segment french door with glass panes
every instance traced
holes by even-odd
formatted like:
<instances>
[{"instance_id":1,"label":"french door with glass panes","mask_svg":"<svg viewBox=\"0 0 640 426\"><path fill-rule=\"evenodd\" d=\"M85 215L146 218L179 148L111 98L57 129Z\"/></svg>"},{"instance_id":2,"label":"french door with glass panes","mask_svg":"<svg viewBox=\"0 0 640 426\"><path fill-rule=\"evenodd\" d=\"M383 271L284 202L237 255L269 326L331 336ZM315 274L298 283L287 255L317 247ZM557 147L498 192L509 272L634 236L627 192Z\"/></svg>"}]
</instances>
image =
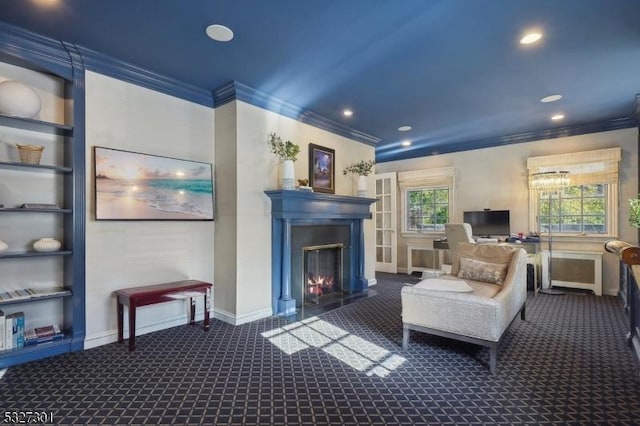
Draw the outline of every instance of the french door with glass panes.
<instances>
[{"instance_id":1,"label":"french door with glass panes","mask_svg":"<svg viewBox=\"0 0 640 426\"><path fill-rule=\"evenodd\" d=\"M392 273L397 273L397 245L396 222L396 173L383 173L376 175L376 196L375 219L376 251L376 271Z\"/></svg>"}]
</instances>

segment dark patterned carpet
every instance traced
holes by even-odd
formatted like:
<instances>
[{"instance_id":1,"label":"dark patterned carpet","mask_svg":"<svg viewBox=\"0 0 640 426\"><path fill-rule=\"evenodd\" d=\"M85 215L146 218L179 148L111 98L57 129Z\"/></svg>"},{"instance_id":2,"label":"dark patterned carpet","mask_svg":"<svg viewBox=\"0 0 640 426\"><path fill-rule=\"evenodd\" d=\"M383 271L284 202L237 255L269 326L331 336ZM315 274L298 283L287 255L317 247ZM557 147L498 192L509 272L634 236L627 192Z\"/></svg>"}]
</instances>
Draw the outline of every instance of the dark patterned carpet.
<instances>
[{"instance_id":1,"label":"dark patterned carpet","mask_svg":"<svg viewBox=\"0 0 640 426\"><path fill-rule=\"evenodd\" d=\"M56 424L356 424L369 425L418 424L640 424L640 382L638 366L625 339L626 318L619 299L572 293L563 296L529 295L526 321L515 320L500 348L497 375L491 376L488 369L488 349L413 332L409 350L401 350L400 290L404 282L417 280L405 275L378 274L377 295L300 322L271 318L236 327L215 320L208 334L199 327L182 326L138 337L135 352L129 353L126 345L111 344L8 369L0 382L0 415L6 410L52 410Z\"/></svg>"}]
</instances>

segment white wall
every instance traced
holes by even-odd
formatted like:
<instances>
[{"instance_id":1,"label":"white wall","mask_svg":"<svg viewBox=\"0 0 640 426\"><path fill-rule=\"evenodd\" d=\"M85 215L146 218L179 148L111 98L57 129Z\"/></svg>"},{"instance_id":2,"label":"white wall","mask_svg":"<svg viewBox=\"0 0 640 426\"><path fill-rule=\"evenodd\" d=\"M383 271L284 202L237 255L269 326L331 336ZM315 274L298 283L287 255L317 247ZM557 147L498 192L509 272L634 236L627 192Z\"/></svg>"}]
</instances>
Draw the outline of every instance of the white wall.
<instances>
[{"instance_id":1,"label":"white wall","mask_svg":"<svg viewBox=\"0 0 640 426\"><path fill-rule=\"evenodd\" d=\"M638 242L637 230L629 225L627 219L628 199L637 197L638 191L637 175L638 170L638 129L628 129L546 140L447 154L376 164L376 173L394 172L451 166L455 167L455 209L450 217L452 222L462 222L462 211L492 209L507 209L511 211L511 232L529 232L528 189L526 161L529 156L549 155L616 147L621 147L623 152L620 165L619 224L619 238L634 244ZM587 241L554 236L554 249L563 250L603 251L603 245L607 238L592 238ZM605 294L616 294L618 286L618 265L616 256L604 254L603 287ZM399 237L398 242L398 263L400 268L406 268L406 246L407 242L430 244L431 239L424 237L405 238ZM398 202L398 232L401 228L402 213Z\"/></svg>"},{"instance_id":2,"label":"white wall","mask_svg":"<svg viewBox=\"0 0 640 426\"><path fill-rule=\"evenodd\" d=\"M216 285L229 291L235 286L236 306L230 304L223 306L229 321L238 324L271 315L271 203L263 191L279 188L279 163L277 157L270 152L267 142L268 133L275 132L285 140L290 140L300 145L301 151L295 164L296 178L308 178L308 144L312 143L335 149L336 155L336 195L356 195L355 179L341 175L343 168L353 162L360 160L373 160L375 148L317 128L243 102L233 102L234 106L224 107L236 109L236 191L220 190L218 194L226 194L229 201L237 203L235 230L235 236L216 234ZM365 273L368 279L375 276L374 228L371 220L365 220L365 245L370 248L365 253ZM220 251L227 247L233 248L234 243L236 252L235 275L229 270L223 278L219 259ZM216 131L216 158L220 158L219 152L227 153L230 149L220 133ZM370 196L374 198L374 177L370 176ZM234 298L226 294L219 297L231 302ZM231 180L218 184L231 186L235 183ZM234 226L233 220L229 220L227 225ZM221 112L216 109L216 121ZM219 220L218 227L224 226Z\"/></svg>"},{"instance_id":3,"label":"white wall","mask_svg":"<svg viewBox=\"0 0 640 426\"><path fill-rule=\"evenodd\" d=\"M215 170L216 184L216 211L215 246L216 257L212 260L215 265L215 274L216 296L214 303L214 316L233 324L236 310L237 290L236 286L238 269L236 260L237 256L237 220L236 216L237 210L237 144L236 103L232 102L217 108L215 114L215 150L217 162Z\"/></svg>"},{"instance_id":4,"label":"white wall","mask_svg":"<svg viewBox=\"0 0 640 426\"><path fill-rule=\"evenodd\" d=\"M85 348L116 341L116 303L112 292L120 288L192 278L213 282L214 222L198 221L191 222L181 221L95 221L93 146L99 146L205 162L214 162L214 113L213 109L153 91L92 72L86 72L86 161L87 167L86 288L87 334ZM186 323L187 317L186 302L178 301L138 309L137 334ZM203 310L199 299L197 318L201 318Z\"/></svg>"}]
</instances>

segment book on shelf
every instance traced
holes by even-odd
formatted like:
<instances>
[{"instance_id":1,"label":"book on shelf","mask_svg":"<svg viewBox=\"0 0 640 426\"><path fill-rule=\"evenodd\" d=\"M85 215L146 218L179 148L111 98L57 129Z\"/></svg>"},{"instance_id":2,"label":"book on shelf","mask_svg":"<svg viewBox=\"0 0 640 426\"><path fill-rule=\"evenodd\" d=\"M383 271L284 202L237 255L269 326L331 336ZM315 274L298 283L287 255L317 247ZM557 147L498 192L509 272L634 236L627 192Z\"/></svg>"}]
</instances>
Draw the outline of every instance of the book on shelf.
<instances>
[{"instance_id":1,"label":"book on shelf","mask_svg":"<svg viewBox=\"0 0 640 426\"><path fill-rule=\"evenodd\" d=\"M27 209L60 209L60 207L58 204L42 203L24 203L19 207Z\"/></svg>"},{"instance_id":2,"label":"book on shelf","mask_svg":"<svg viewBox=\"0 0 640 426\"><path fill-rule=\"evenodd\" d=\"M4 348L5 350L12 349L13 347L13 326L12 319L7 317L9 316L7 315L4 316L5 319L4 324L5 324L4 335Z\"/></svg>"},{"instance_id":3,"label":"book on shelf","mask_svg":"<svg viewBox=\"0 0 640 426\"><path fill-rule=\"evenodd\" d=\"M47 325L49 326L39 327L25 331L25 345L32 345L62 339L64 336L60 329L59 329L58 325Z\"/></svg>"},{"instance_id":4,"label":"book on shelf","mask_svg":"<svg viewBox=\"0 0 640 426\"><path fill-rule=\"evenodd\" d=\"M4 350L5 348L5 327L6 329L5 320L5 316L4 312L0 309L0 351Z\"/></svg>"},{"instance_id":5,"label":"book on shelf","mask_svg":"<svg viewBox=\"0 0 640 426\"><path fill-rule=\"evenodd\" d=\"M71 292L63 287L49 287L47 288L36 288L14 289L3 289L6 291L0 291L0 302L17 301L24 299L28 299L48 296L67 295Z\"/></svg>"},{"instance_id":6,"label":"book on shelf","mask_svg":"<svg viewBox=\"0 0 640 426\"><path fill-rule=\"evenodd\" d=\"M70 294L70 291L63 287L48 287L46 288L30 288L24 289L29 293L31 297L39 297L48 296L63 295Z\"/></svg>"},{"instance_id":7,"label":"book on shelf","mask_svg":"<svg viewBox=\"0 0 640 426\"><path fill-rule=\"evenodd\" d=\"M14 312L16 313L9 314L5 316L5 349L14 349L23 347L25 343L24 334L25 317L23 312Z\"/></svg>"}]
</instances>

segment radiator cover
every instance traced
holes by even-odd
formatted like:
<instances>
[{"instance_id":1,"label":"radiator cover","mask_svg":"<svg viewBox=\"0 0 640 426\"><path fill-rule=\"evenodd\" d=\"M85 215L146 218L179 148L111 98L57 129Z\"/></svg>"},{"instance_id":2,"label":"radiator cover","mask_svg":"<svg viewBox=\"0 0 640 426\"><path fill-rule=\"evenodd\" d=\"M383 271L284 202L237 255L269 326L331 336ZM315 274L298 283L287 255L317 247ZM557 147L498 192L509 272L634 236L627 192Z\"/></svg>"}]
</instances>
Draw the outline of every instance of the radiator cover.
<instances>
[{"instance_id":1,"label":"radiator cover","mask_svg":"<svg viewBox=\"0 0 640 426\"><path fill-rule=\"evenodd\" d=\"M583 289L591 290L598 296L602 296L602 252L595 252L552 250L552 285L556 286ZM542 272L541 276L542 288L549 288L549 276L548 272L549 258L549 250L544 250L541 254L541 266Z\"/></svg>"}]
</instances>

